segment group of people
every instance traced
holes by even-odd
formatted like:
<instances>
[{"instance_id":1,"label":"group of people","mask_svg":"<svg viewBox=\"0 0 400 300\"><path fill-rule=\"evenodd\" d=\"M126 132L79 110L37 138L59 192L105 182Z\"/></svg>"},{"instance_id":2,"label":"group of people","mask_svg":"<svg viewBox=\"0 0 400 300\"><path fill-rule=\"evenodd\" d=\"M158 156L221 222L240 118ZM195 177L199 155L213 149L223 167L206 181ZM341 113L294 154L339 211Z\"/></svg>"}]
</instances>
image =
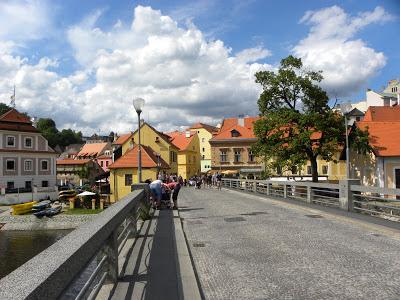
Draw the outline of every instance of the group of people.
<instances>
[{"instance_id":1,"label":"group of people","mask_svg":"<svg viewBox=\"0 0 400 300\"><path fill-rule=\"evenodd\" d=\"M217 172L218 173L210 174L204 174L201 176L196 176L192 177L189 181L189 185L194 186L199 189L202 187L204 188L208 187L209 188L215 187L216 188L221 189L222 175L221 173Z\"/></svg>"},{"instance_id":2,"label":"group of people","mask_svg":"<svg viewBox=\"0 0 400 300\"><path fill-rule=\"evenodd\" d=\"M159 174L158 179L153 181L149 180L145 181L150 184L149 185L151 193L151 200L153 208L160 209L163 201L167 204L167 207L171 207L171 195L172 195L173 209L178 209L178 205L177 201L179 192L183 184L183 180L181 176L173 176L175 175L168 176Z\"/></svg>"}]
</instances>

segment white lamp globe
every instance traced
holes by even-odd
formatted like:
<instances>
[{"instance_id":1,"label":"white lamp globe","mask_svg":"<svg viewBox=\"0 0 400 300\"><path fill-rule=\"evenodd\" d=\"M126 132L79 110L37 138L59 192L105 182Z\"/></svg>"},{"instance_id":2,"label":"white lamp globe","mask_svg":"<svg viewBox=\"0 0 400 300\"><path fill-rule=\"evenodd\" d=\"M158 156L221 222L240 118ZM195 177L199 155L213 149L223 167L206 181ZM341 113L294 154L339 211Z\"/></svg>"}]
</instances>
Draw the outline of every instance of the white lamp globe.
<instances>
[{"instance_id":1,"label":"white lamp globe","mask_svg":"<svg viewBox=\"0 0 400 300\"><path fill-rule=\"evenodd\" d=\"M141 98L134 98L133 101L133 105L136 111L136 112L141 113L143 109L145 102L145 100Z\"/></svg>"}]
</instances>

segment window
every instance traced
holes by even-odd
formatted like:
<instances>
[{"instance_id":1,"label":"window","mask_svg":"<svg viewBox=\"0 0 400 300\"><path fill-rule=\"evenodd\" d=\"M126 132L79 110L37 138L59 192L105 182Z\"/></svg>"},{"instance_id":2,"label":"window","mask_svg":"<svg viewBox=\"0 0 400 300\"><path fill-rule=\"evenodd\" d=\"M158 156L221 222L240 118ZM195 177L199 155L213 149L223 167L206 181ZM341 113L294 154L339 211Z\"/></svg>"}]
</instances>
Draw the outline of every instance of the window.
<instances>
[{"instance_id":1,"label":"window","mask_svg":"<svg viewBox=\"0 0 400 300\"><path fill-rule=\"evenodd\" d=\"M311 166L307 166L307 174L310 175L312 174L312 170Z\"/></svg>"},{"instance_id":2,"label":"window","mask_svg":"<svg viewBox=\"0 0 400 300\"><path fill-rule=\"evenodd\" d=\"M251 149L250 151L249 149L248 153L249 159L248 157L249 161L250 162L254 162L254 155Z\"/></svg>"},{"instance_id":3,"label":"window","mask_svg":"<svg viewBox=\"0 0 400 300\"><path fill-rule=\"evenodd\" d=\"M237 130L233 129L232 131L231 129L231 137L239 137L240 135L240 134Z\"/></svg>"},{"instance_id":4,"label":"window","mask_svg":"<svg viewBox=\"0 0 400 300\"><path fill-rule=\"evenodd\" d=\"M100 164L102 168L103 166L103 161L100 161Z\"/></svg>"},{"instance_id":5,"label":"window","mask_svg":"<svg viewBox=\"0 0 400 300\"><path fill-rule=\"evenodd\" d=\"M27 189L31 189L32 187L32 182L30 181L25 181L25 188Z\"/></svg>"},{"instance_id":6,"label":"window","mask_svg":"<svg viewBox=\"0 0 400 300\"><path fill-rule=\"evenodd\" d=\"M281 166L277 166L276 170L278 175L281 175L282 174L282 170Z\"/></svg>"},{"instance_id":7,"label":"window","mask_svg":"<svg viewBox=\"0 0 400 300\"><path fill-rule=\"evenodd\" d=\"M291 170L292 175L297 174L297 166L293 166L292 165Z\"/></svg>"},{"instance_id":8,"label":"window","mask_svg":"<svg viewBox=\"0 0 400 300\"><path fill-rule=\"evenodd\" d=\"M157 143L160 142L158 135L155 139L156 144Z\"/></svg>"},{"instance_id":9,"label":"window","mask_svg":"<svg viewBox=\"0 0 400 300\"><path fill-rule=\"evenodd\" d=\"M202 138L202 142L205 142L205 138Z\"/></svg>"},{"instance_id":10,"label":"window","mask_svg":"<svg viewBox=\"0 0 400 300\"><path fill-rule=\"evenodd\" d=\"M125 174L125 186L129 186L132 185L132 174Z\"/></svg>"},{"instance_id":11,"label":"window","mask_svg":"<svg viewBox=\"0 0 400 300\"><path fill-rule=\"evenodd\" d=\"M241 151L240 149L236 149L234 152L234 162L240 162L241 160Z\"/></svg>"},{"instance_id":12,"label":"window","mask_svg":"<svg viewBox=\"0 0 400 300\"><path fill-rule=\"evenodd\" d=\"M203 152L205 152L205 148L203 146L202 151Z\"/></svg>"},{"instance_id":13,"label":"window","mask_svg":"<svg viewBox=\"0 0 400 300\"><path fill-rule=\"evenodd\" d=\"M42 187L48 187L49 186L48 181L42 181Z\"/></svg>"},{"instance_id":14,"label":"window","mask_svg":"<svg viewBox=\"0 0 400 300\"><path fill-rule=\"evenodd\" d=\"M106 161L106 167L110 166L109 165L109 161Z\"/></svg>"},{"instance_id":15,"label":"window","mask_svg":"<svg viewBox=\"0 0 400 300\"><path fill-rule=\"evenodd\" d=\"M227 151L225 150L220 150L220 162L226 162L227 160Z\"/></svg>"},{"instance_id":16,"label":"window","mask_svg":"<svg viewBox=\"0 0 400 300\"><path fill-rule=\"evenodd\" d=\"M15 137L13 136L7 136L7 147L15 147Z\"/></svg>"},{"instance_id":17,"label":"window","mask_svg":"<svg viewBox=\"0 0 400 300\"><path fill-rule=\"evenodd\" d=\"M9 181L8 183L7 181L7 189L14 189L14 182L13 181Z\"/></svg>"},{"instance_id":18,"label":"window","mask_svg":"<svg viewBox=\"0 0 400 300\"><path fill-rule=\"evenodd\" d=\"M176 152L171 151L170 154L170 161L172 162L176 162L177 156Z\"/></svg>"},{"instance_id":19,"label":"window","mask_svg":"<svg viewBox=\"0 0 400 300\"><path fill-rule=\"evenodd\" d=\"M24 144L26 148L32 148L32 138L30 137L25 137L24 140Z\"/></svg>"},{"instance_id":20,"label":"window","mask_svg":"<svg viewBox=\"0 0 400 300\"><path fill-rule=\"evenodd\" d=\"M205 159L205 155L202 155L202 159L204 160Z\"/></svg>"},{"instance_id":21,"label":"window","mask_svg":"<svg viewBox=\"0 0 400 300\"><path fill-rule=\"evenodd\" d=\"M41 170L43 171L47 171L48 169L48 161L46 160L42 160L41 163Z\"/></svg>"},{"instance_id":22,"label":"window","mask_svg":"<svg viewBox=\"0 0 400 300\"><path fill-rule=\"evenodd\" d=\"M327 165L323 165L322 168L322 174L326 175L327 173L328 175L328 166Z\"/></svg>"},{"instance_id":23,"label":"window","mask_svg":"<svg viewBox=\"0 0 400 300\"><path fill-rule=\"evenodd\" d=\"M24 163L24 171L32 171L33 167L33 161L31 160L25 160Z\"/></svg>"},{"instance_id":24,"label":"window","mask_svg":"<svg viewBox=\"0 0 400 300\"><path fill-rule=\"evenodd\" d=\"M15 164L15 160L11 159L13 160L10 159L6 161L6 169L9 171L14 171L16 168Z\"/></svg>"}]
</instances>

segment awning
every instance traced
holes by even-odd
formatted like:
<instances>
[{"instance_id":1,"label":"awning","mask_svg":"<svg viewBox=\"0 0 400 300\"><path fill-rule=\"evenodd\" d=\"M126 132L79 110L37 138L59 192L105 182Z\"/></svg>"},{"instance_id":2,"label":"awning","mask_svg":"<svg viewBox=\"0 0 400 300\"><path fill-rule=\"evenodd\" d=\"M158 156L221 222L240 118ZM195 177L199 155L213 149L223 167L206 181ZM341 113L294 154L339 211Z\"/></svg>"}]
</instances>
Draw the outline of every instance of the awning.
<instances>
[{"instance_id":1,"label":"awning","mask_svg":"<svg viewBox=\"0 0 400 300\"><path fill-rule=\"evenodd\" d=\"M244 169L240 169L240 173L260 173L264 170L261 168L242 168Z\"/></svg>"},{"instance_id":2,"label":"awning","mask_svg":"<svg viewBox=\"0 0 400 300\"><path fill-rule=\"evenodd\" d=\"M238 174L240 172L237 170L225 170L221 172L221 174L228 175L234 174Z\"/></svg>"}]
</instances>

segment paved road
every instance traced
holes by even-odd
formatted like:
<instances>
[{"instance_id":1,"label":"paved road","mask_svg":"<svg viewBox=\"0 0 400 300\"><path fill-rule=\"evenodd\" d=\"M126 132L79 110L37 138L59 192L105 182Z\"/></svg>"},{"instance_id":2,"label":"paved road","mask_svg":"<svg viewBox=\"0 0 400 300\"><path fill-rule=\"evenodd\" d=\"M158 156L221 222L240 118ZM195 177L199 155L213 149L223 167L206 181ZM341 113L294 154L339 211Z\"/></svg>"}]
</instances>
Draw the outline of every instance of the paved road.
<instances>
[{"instance_id":1,"label":"paved road","mask_svg":"<svg viewBox=\"0 0 400 300\"><path fill-rule=\"evenodd\" d=\"M400 231L313 209L253 195L232 191L183 188L180 195L180 213L204 294L206 299L400 299Z\"/></svg>"}]
</instances>

